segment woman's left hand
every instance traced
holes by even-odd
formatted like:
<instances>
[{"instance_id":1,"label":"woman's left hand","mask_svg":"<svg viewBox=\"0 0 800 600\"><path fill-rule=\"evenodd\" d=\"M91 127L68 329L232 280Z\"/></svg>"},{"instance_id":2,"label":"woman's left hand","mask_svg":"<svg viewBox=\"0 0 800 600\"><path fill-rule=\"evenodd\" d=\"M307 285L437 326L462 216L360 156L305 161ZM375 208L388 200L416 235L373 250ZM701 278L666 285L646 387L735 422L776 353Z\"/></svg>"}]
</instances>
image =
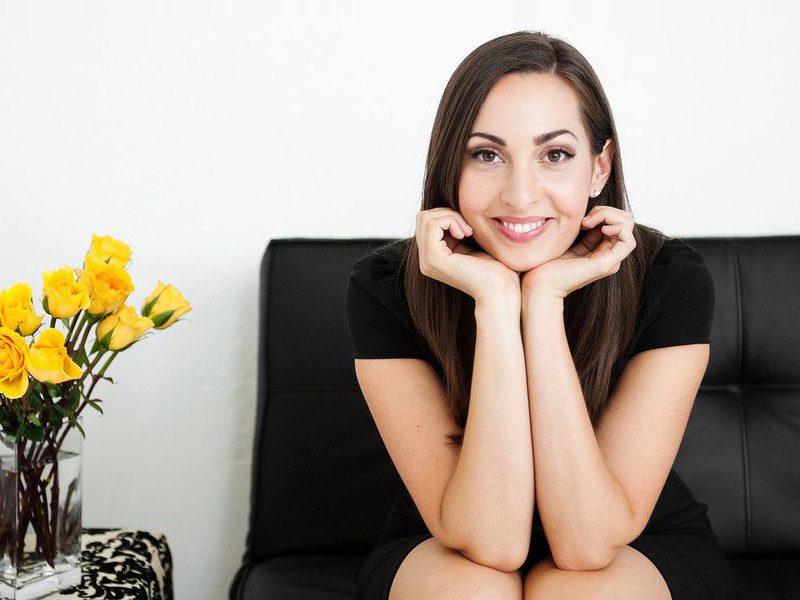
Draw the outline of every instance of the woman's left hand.
<instances>
[{"instance_id":1,"label":"woman's left hand","mask_svg":"<svg viewBox=\"0 0 800 600\"><path fill-rule=\"evenodd\" d=\"M618 271L622 262L632 251L637 246L633 235L634 220L627 211L604 205L599 205L592 208L581 222L581 229L589 229L583 239L557 258L547 262L523 274L520 279L522 293L526 295L543 293L552 296L563 298L575 290Z\"/></svg>"}]
</instances>

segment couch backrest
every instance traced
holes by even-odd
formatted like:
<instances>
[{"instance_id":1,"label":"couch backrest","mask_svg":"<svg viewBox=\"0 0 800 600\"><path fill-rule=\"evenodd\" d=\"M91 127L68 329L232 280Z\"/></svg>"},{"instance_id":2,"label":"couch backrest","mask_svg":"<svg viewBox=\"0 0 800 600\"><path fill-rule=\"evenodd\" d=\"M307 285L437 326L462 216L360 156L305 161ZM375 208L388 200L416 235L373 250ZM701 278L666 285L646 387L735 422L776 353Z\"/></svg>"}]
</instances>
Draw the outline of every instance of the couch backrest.
<instances>
[{"instance_id":1,"label":"couch backrest","mask_svg":"<svg viewBox=\"0 0 800 600\"><path fill-rule=\"evenodd\" d=\"M725 238L684 238L703 255L714 279L716 299L710 361L674 466L698 499L709 505L709 517L724 549L732 556L800 555L800 235Z\"/></svg>"},{"instance_id":2,"label":"couch backrest","mask_svg":"<svg viewBox=\"0 0 800 600\"><path fill-rule=\"evenodd\" d=\"M245 559L253 563L278 555L326 553L367 553L395 496L403 485L384 447L356 381L345 309L345 293L353 262L392 239L293 239L271 239L262 260L258 368L258 391L253 460L250 522ZM709 519L729 555L800 554L800 264L800 235L744 238L683 238L703 254L715 280L716 304L709 365L674 466L700 501L709 505Z\"/></svg>"}]
</instances>

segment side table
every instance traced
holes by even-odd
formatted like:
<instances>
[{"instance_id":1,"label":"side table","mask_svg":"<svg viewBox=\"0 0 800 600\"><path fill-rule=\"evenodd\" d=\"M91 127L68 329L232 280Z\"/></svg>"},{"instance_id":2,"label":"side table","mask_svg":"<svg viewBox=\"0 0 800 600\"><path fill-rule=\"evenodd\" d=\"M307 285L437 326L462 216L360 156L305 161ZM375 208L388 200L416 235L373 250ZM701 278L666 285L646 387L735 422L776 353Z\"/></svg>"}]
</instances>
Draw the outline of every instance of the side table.
<instances>
[{"instance_id":1,"label":"side table","mask_svg":"<svg viewBox=\"0 0 800 600\"><path fill-rule=\"evenodd\" d=\"M81 585L45 596L42 600L56 600L93 598L111 600L123 599L142 600L173 600L171 552L163 533L131 529L83 528L81 538L82 557L81 566Z\"/></svg>"}]
</instances>

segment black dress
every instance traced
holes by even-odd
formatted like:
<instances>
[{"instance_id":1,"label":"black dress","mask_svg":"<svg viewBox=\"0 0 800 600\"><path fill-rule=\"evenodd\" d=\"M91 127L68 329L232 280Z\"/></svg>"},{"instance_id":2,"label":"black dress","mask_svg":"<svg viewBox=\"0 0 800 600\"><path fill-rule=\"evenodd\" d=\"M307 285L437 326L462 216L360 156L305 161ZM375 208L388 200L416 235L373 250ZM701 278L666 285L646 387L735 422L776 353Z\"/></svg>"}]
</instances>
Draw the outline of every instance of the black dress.
<instances>
[{"instance_id":1,"label":"black dress","mask_svg":"<svg viewBox=\"0 0 800 600\"><path fill-rule=\"evenodd\" d=\"M739 599L733 573L707 518L707 505L696 500L674 468L670 473L645 529L630 545L654 563L665 579L674 600ZM629 358L640 351L667 346L709 342L714 308L714 287L711 275L701 255L680 238L667 240L655 260L646 282L630 348L617 364L614 375L615 379ZM441 366L411 322L404 294L402 258L408 239L402 239L379 248L355 263L348 287L347 308L354 358L412 357L426 360L442 375ZM396 497L375 545L366 557L356 576L356 600L387 600L393 579L401 563L414 547L432 536L407 490ZM536 505L529 554L521 570L523 577L537 561L549 554L549 548Z\"/></svg>"}]
</instances>

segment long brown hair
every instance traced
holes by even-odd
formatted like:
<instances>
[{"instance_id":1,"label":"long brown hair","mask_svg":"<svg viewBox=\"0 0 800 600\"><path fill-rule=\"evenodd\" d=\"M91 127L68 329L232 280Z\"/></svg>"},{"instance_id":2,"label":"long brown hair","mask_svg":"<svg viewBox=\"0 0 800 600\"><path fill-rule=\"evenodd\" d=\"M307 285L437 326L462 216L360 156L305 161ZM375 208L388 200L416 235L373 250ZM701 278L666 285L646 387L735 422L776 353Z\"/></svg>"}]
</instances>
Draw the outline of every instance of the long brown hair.
<instances>
[{"instance_id":1,"label":"long brown hair","mask_svg":"<svg viewBox=\"0 0 800 600\"><path fill-rule=\"evenodd\" d=\"M491 87L503 76L510 73L541 72L552 74L571 86L579 101L584 129L588 132L592 154L599 155L607 138L613 139L615 148L609 179L598 196L589 200L587 212L596 205L606 205L631 212L625 189L619 145L610 106L597 76L586 58L570 44L541 32L521 31L492 39L472 51L455 70L444 91L434 121L426 163L421 210L443 207L459 210L457 193L463 154L470 130ZM636 247L615 273L584 286L566 297L564 307L566 333L592 425L596 427L617 376L615 366L628 349L639 308L644 280L666 237L660 231L637 223L634 229ZM451 443L461 444L467 419L476 337L473 298L457 289L422 274L419 268L419 250L414 237L408 241L403 258L405 292L412 321L440 363L450 413L462 434L449 436ZM462 241L475 249L481 248L470 236Z\"/></svg>"}]
</instances>

